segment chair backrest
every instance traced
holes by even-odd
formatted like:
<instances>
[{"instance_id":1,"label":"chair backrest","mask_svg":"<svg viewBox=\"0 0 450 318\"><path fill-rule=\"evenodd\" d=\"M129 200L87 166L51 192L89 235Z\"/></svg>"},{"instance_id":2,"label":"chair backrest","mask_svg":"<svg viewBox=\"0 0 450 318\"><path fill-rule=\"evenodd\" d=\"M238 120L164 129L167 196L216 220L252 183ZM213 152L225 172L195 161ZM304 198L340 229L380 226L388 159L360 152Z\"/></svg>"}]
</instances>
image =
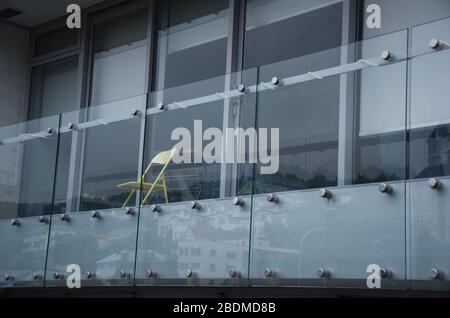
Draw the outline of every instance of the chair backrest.
<instances>
[{"instance_id":1,"label":"chair backrest","mask_svg":"<svg viewBox=\"0 0 450 318\"><path fill-rule=\"evenodd\" d=\"M165 165L169 163L175 154L176 152L176 148L172 148L171 150L165 151L158 154L154 157L150 163L150 165L152 164L156 164Z\"/></svg>"},{"instance_id":2,"label":"chair backrest","mask_svg":"<svg viewBox=\"0 0 450 318\"><path fill-rule=\"evenodd\" d=\"M153 164L157 164L162 165L164 166L160 174L162 174L163 173L170 162L172 158L176 152L176 148L172 148L171 150L165 151L158 154L154 157L145 170L141 178L141 182L143 182L145 177L150 170Z\"/></svg>"}]
</instances>

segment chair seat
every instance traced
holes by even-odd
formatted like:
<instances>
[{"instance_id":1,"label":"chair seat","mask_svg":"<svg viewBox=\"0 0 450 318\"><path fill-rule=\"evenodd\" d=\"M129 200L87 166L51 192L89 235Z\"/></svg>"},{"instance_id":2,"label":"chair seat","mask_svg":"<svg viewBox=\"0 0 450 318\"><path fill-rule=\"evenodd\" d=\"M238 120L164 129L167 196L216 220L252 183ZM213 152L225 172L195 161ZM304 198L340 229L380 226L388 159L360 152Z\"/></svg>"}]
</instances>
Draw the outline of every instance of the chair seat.
<instances>
[{"instance_id":1,"label":"chair seat","mask_svg":"<svg viewBox=\"0 0 450 318\"><path fill-rule=\"evenodd\" d=\"M176 148L172 148L171 150L167 151L161 152L154 157L153 158L141 177L138 181L133 181L117 185L117 189L131 190L130 193L123 206L124 208L129 203L133 196L137 194L137 191L142 190L146 192L145 196L142 201L142 207L152 197L154 190L163 190L164 193L165 203L169 203L166 182L166 178L164 173L166 169L176 152ZM153 183L147 183L143 182L145 177L149 172L153 164L161 165L162 167L158 175Z\"/></svg>"},{"instance_id":2,"label":"chair seat","mask_svg":"<svg viewBox=\"0 0 450 318\"><path fill-rule=\"evenodd\" d=\"M138 182L129 182L117 185L117 188L121 189L132 190L136 190L136 191L140 190L144 190L148 191L153 185L153 183L142 183L142 187L141 184L141 183L137 181ZM163 189L164 187L164 185L159 183L156 183L154 189Z\"/></svg>"}]
</instances>

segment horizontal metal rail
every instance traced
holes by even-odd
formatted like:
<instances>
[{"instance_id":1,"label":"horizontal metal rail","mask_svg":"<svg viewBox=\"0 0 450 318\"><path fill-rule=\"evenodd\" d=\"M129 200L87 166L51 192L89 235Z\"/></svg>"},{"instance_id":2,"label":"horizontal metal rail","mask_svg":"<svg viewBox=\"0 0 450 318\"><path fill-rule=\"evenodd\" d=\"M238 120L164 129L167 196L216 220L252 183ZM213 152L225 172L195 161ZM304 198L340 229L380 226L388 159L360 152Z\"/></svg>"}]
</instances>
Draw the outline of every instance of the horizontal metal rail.
<instances>
[{"instance_id":1,"label":"horizontal metal rail","mask_svg":"<svg viewBox=\"0 0 450 318\"><path fill-rule=\"evenodd\" d=\"M150 107L144 112L148 116L154 115L174 110L186 109L204 104L238 97L262 91L278 89L316 80L321 80L330 77L375 67L379 67L394 64L406 60L407 56L396 56L388 51L382 51L381 56L367 59L361 59L355 62L328 68L316 71L309 71L305 73L285 78L279 78L275 77L269 82L263 82L256 85L244 86L242 84L239 88L190 99L168 103L167 105L160 104L156 107ZM81 123L68 123L68 126L57 129L51 128L44 131L33 133L25 133L15 137L5 139L0 141L0 145L8 144L27 141L39 138L44 138L49 137L55 133L64 133L76 131L113 123L138 117L142 115L141 111L137 110L133 110L129 115L109 117L110 118L98 118L94 120ZM450 49L446 42L441 41L441 47L437 52ZM52 129L51 135L47 132Z\"/></svg>"}]
</instances>

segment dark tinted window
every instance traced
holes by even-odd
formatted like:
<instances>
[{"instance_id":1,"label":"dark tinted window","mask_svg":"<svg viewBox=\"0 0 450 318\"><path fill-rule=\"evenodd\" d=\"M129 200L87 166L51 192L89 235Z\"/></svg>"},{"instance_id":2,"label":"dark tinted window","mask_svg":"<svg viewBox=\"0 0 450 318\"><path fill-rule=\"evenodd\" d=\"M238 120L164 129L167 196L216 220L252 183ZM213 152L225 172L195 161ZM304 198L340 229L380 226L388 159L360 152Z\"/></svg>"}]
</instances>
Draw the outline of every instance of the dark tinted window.
<instances>
[{"instance_id":1,"label":"dark tinted window","mask_svg":"<svg viewBox=\"0 0 450 318\"><path fill-rule=\"evenodd\" d=\"M35 47L34 56L37 57L55 52L71 47L78 45L79 31L76 29L69 29L66 26L41 34L36 37L35 43Z\"/></svg>"},{"instance_id":2,"label":"dark tinted window","mask_svg":"<svg viewBox=\"0 0 450 318\"><path fill-rule=\"evenodd\" d=\"M245 68L250 68L255 66L267 64L340 46L342 33L342 3L328 0L315 1L281 0L272 1L262 0L249 0L247 4L246 31L245 38L244 61Z\"/></svg>"},{"instance_id":3,"label":"dark tinted window","mask_svg":"<svg viewBox=\"0 0 450 318\"><path fill-rule=\"evenodd\" d=\"M199 0L191 1L171 0L158 3L157 16L157 64L154 85L154 89L161 89L198 81L224 74L226 69L226 60L228 29L228 0L211 1Z\"/></svg>"},{"instance_id":4,"label":"dark tinted window","mask_svg":"<svg viewBox=\"0 0 450 318\"><path fill-rule=\"evenodd\" d=\"M336 185L337 178L339 106L340 82L339 77L335 76L318 81L312 81L276 90L266 90L258 93L256 123L258 128L279 129L279 170L274 174L260 174L259 165L255 172L255 192L262 193L313 188ZM284 78L339 65L341 56L343 6L341 2L327 0L317 1L279 0L275 1L259 0L247 0L244 67L260 66L258 81L270 82L273 76Z\"/></svg>"},{"instance_id":5,"label":"dark tinted window","mask_svg":"<svg viewBox=\"0 0 450 318\"><path fill-rule=\"evenodd\" d=\"M39 66L33 68L32 73L32 80L30 101L29 120L58 114L74 110L79 107L78 87L77 83L78 77L78 55L70 58L55 62Z\"/></svg>"}]
</instances>

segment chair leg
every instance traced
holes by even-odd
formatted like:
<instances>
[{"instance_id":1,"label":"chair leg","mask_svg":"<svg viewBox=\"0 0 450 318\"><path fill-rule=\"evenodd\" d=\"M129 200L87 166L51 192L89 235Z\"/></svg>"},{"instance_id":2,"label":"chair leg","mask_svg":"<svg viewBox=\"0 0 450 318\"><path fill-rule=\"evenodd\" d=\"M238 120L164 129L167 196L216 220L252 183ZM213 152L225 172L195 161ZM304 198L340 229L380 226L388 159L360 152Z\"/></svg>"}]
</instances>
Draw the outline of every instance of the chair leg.
<instances>
[{"instance_id":1,"label":"chair leg","mask_svg":"<svg viewBox=\"0 0 450 318\"><path fill-rule=\"evenodd\" d=\"M134 190L132 190L125 202L122 207L123 208L125 208L131 199L133 195L134 195L136 191Z\"/></svg>"},{"instance_id":2,"label":"chair leg","mask_svg":"<svg viewBox=\"0 0 450 318\"><path fill-rule=\"evenodd\" d=\"M169 203L167 189L166 182L165 173L162 177L163 183L163 187L165 199L166 204L168 204Z\"/></svg>"}]
</instances>

